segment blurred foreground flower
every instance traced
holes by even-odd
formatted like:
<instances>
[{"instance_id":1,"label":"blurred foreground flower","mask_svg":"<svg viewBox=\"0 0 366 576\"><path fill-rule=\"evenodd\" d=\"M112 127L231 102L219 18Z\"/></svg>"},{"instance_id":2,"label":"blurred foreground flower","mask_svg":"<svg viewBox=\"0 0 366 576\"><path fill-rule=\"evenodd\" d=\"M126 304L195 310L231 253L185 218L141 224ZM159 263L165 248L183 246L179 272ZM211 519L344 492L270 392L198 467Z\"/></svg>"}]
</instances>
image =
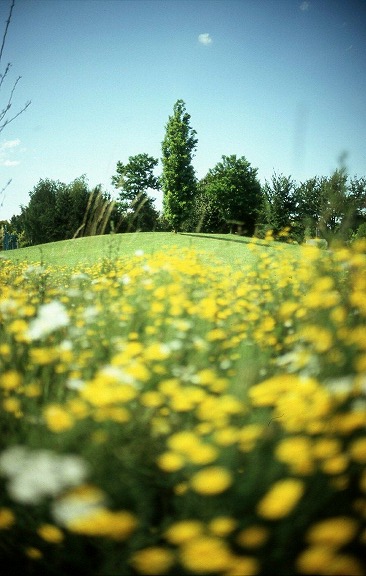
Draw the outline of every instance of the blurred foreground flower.
<instances>
[{"instance_id":1,"label":"blurred foreground flower","mask_svg":"<svg viewBox=\"0 0 366 576\"><path fill-rule=\"evenodd\" d=\"M44 497L55 496L66 488L80 484L86 476L88 471L87 465L81 457L72 455L59 455L49 450L30 450L23 446L13 446L3 451L0 457L0 474L8 478L7 489L10 496L15 501L26 504L39 504Z\"/></svg>"},{"instance_id":2,"label":"blurred foreground flower","mask_svg":"<svg viewBox=\"0 0 366 576\"><path fill-rule=\"evenodd\" d=\"M30 324L28 335L31 340L36 340L48 335L60 328L67 326L70 321L66 309L63 304L57 301L54 301L43 305L39 308L38 315Z\"/></svg>"}]
</instances>

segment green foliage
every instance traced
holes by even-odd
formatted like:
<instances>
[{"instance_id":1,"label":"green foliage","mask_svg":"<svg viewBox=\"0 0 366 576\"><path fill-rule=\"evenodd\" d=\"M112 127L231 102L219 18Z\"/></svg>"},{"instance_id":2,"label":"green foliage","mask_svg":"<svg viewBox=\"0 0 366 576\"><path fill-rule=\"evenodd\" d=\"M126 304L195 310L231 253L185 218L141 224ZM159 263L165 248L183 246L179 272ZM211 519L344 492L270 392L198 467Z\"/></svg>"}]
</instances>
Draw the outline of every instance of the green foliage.
<instances>
[{"instance_id":1,"label":"green foliage","mask_svg":"<svg viewBox=\"0 0 366 576\"><path fill-rule=\"evenodd\" d=\"M196 208L198 213L202 231L213 232L232 232L236 230L241 234L248 236L253 235L258 214L262 201L261 187L257 177L257 169L253 169L245 157L237 158L235 154L230 156L222 156L222 161L216 164L200 183L200 194Z\"/></svg>"},{"instance_id":2,"label":"green foliage","mask_svg":"<svg viewBox=\"0 0 366 576\"><path fill-rule=\"evenodd\" d=\"M157 224L158 213L154 206L154 200L148 196L148 190L158 190L160 186L159 178L153 174L153 169L158 165L158 160L144 153L133 156L130 156L126 165L119 161L117 163L116 174L112 178L112 183L115 187L120 190L119 194L118 209L122 216L119 230L126 231L151 231L155 229Z\"/></svg>"},{"instance_id":3,"label":"green foliage","mask_svg":"<svg viewBox=\"0 0 366 576\"><path fill-rule=\"evenodd\" d=\"M163 199L164 217L176 231L182 229L191 211L196 191L196 179L194 169L191 162L197 144L196 131L190 127L190 116L186 111L184 100L177 100L173 109L173 115L169 117L162 146L162 158L163 170L161 180L162 187L164 195Z\"/></svg>"},{"instance_id":4,"label":"green foliage","mask_svg":"<svg viewBox=\"0 0 366 576\"><path fill-rule=\"evenodd\" d=\"M38 244L60 240L59 233L56 224L56 208L57 196L64 188L64 184L58 181L53 181L49 179L41 179L30 193L30 201L27 208L23 209L24 217L24 224L26 236L30 244Z\"/></svg>"},{"instance_id":5,"label":"green foliage","mask_svg":"<svg viewBox=\"0 0 366 576\"><path fill-rule=\"evenodd\" d=\"M296 183L292 180L291 176L286 177L282 174L278 174L274 173L270 182L266 181L263 188L264 196L264 212L266 222L276 235L288 227L293 227L295 223L296 213Z\"/></svg>"},{"instance_id":6,"label":"green foliage","mask_svg":"<svg viewBox=\"0 0 366 576\"><path fill-rule=\"evenodd\" d=\"M22 210L20 215L12 218L12 223L18 233L22 235L22 245L34 245L47 243L80 236L103 234L110 231L110 224L114 206L109 195L101 190L100 185L90 192L86 178L82 176L67 185L58 181L47 179L41 180L30 193L30 201L27 207L22 206Z\"/></svg>"}]
</instances>

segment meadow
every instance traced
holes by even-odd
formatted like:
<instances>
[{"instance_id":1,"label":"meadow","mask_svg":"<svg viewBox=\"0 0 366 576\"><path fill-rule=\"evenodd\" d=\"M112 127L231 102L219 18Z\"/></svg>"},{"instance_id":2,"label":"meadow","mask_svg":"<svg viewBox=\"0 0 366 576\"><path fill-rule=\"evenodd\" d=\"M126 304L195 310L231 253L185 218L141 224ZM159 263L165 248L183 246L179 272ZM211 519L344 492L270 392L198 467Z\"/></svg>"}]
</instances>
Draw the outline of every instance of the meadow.
<instances>
[{"instance_id":1,"label":"meadow","mask_svg":"<svg viewBox=\"0 0 366 576\"><path fill-rule=\"evenodd\" d=\"M162 574L170 576L321 575L365 575L366 513L366 242L330 249L273 242L270 235L262 242L238 237L141 233L84 238L2 253L0 264L0 560L12 564L12 574L136 576Z\"/></svg>"}]
</instances>

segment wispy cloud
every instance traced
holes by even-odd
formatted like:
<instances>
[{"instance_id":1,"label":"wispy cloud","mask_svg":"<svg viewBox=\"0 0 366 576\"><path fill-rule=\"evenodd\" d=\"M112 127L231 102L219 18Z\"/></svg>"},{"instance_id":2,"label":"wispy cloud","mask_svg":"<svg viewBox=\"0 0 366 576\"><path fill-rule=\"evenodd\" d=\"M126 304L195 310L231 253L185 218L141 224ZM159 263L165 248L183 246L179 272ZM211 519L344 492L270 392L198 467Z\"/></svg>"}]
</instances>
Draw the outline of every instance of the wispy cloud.
<instances>
[{"instance_id":1,"label":"wispy cloud","mask_svg":"<svg viewBox=\"0 0 366 576\"><path fill-rule=\"evenodd\" d=\"M3 150L13 148L19 145L20 144L20 140L18 139L14 139L16 140L12 140L4 141L0 146L0 150Z\"/></svg>"},{"instance_id":2,"label":"wispy cloud","mask_svg":"<svg viewBox=\"0 0 366 576\"><path fill-rule=\"evenodd\" d=\"M12 161L7 159L5 160L1 160L0 158L0 165L6 167L12 167L17 165L20 164L20 161Z\"/></svg>"},{"instance_id":3,"label":"wispy cloud","mask_svg":"<svg viewBox=\"0 0 366 576\"><path fill-rule=\"evenodd\" d=\"M212 39L208 33L203 33L198 36L198 40L201 44L208 45L212 44L213 40Z\"/></svg>"},{"instance_id":4,"label":"wispy cloud","mask_svg":"<svg viewBox=\"0 0 366 576\"><path fill-rule=\"evenodd\" d=\"M9 140L5 141L0 144L0 166L9 167L17 166L20 162L15 160L11 160L7 157L9 153L13 152L16 147L20 145L21 142L19 139Z\"/></svg>"},{"instance_id":5,"label":"wispy cloud","mask_svg":"<svg viewBox=\"0 0 366 576\"><path fill-rule=\"evenodd\" d=\"M310 2L305 0L300 4L300 6L299 7L301 11L308 11L310 8Z\"/></svg>"}]
</instances>

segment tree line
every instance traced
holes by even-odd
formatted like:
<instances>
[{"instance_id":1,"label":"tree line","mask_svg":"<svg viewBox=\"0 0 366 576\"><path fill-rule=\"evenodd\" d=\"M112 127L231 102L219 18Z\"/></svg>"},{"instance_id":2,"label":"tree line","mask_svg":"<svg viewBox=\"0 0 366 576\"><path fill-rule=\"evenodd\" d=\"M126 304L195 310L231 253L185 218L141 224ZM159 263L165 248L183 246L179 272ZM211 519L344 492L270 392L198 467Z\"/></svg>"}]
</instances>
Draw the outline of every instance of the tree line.
<instances>
[{"instance_id":1,"label":"tree line","mask_svg":"<svg viewBox=\"0 0 366 576\"><path fill-rule=\"evenodd\" d=\"M191 118L182 99L177 101L165 127L161 158L162 170L161 177L153 174L160 160L145 153L130 156L125 163L118 161L111 182L117 192L117 199L112 199L111 195L98 186L90 190L86 177L82 176L69 184L43 179L31 190L28 206L21 206L21 214L12 217L8 227L20 235L21 245L32 245L82 236L118 232L175 230L181 232L232 233L262 237L271 229L275 237L301 242L308 237L322 237L329 241L334 238L345 240L366 236L366 177L349 177L345 168L339 168L330 177L316 176L298 184L289 176L275 173L262 186L258 178L258 172L244 156L225 155L201 180L197 179L192 163L198 142L196 131L190 125ZM163 211L158 213L150 194L158 189L163 192Z\"/></svg>"}]
</instances>

